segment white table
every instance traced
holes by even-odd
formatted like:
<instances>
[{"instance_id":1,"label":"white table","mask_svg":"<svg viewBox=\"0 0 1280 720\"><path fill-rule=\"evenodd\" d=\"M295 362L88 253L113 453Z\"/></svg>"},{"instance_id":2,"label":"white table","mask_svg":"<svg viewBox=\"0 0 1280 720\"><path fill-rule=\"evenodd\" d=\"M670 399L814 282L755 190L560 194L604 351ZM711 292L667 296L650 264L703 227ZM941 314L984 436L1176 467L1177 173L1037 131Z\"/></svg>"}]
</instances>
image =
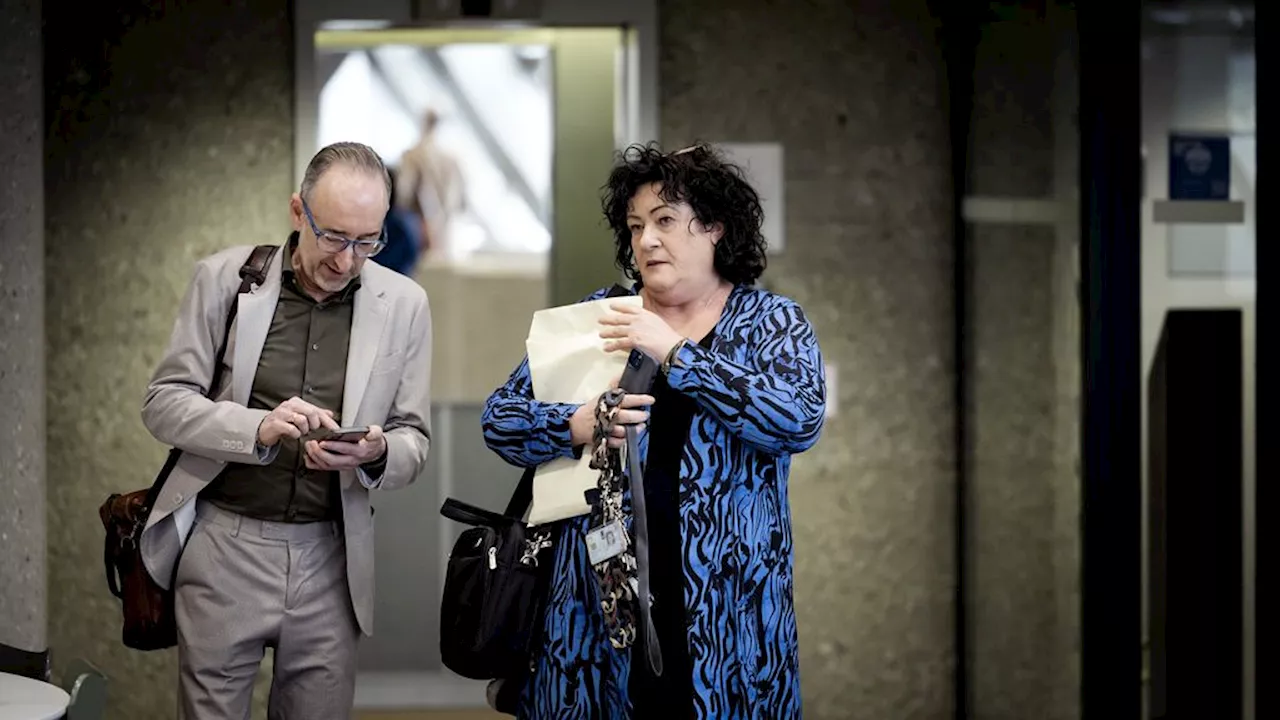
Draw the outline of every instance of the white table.
<instances>
[{"instance_id":1,"label":"white table","mask_svg":"<svg viewBox=\"0 0 1280 720\"><path fill-rule=\"evenodd\" d=\"M0 672L0 720L56 720L63 717L70 701L68 693L54 685L40 681L6 673Z\"/></svg>"}]
</instances>

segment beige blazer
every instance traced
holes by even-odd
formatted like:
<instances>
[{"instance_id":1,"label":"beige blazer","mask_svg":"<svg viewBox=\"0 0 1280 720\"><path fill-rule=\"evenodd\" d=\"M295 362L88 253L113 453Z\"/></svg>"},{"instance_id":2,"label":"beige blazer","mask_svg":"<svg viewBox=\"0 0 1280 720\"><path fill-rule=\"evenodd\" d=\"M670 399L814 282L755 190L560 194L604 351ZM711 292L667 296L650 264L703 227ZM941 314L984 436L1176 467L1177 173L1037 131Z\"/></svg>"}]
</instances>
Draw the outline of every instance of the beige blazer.
<instances>
[{"instance_id":1,"label":"beige blazer","mask_svg":"<svg viewBox=\"0 0 1280 720\"><path fill-rule=\"evenodd\" d=\"M158 441L184 451L158 497L142 535L141 548L146 569L161 586L168 587L194 520L194 498L229 462L268 464L276 451L257 449L256 430L268 411L247 408L256 367L280 296L282 251L275 254L264 283L237 298L240 269L253 248L246 246L228 249L199 262L178 313L167 349L149 384L142 412L143 423ZM414 482L425 464L430 440L431 315L426 292L414 281L368 260L361 270L361 287L355 294L341 416L343 425L377 424L385 428L389 454L384 474L375 481L361 470L341 472L340 484L351 600L362 632L372 634L374 599L374 538L369 489L398 489ZM212 401L203 396L212 379L213 366L231 301L238 301L237 317L228 339L223 380Z\"/></svg>"}]
</instances>

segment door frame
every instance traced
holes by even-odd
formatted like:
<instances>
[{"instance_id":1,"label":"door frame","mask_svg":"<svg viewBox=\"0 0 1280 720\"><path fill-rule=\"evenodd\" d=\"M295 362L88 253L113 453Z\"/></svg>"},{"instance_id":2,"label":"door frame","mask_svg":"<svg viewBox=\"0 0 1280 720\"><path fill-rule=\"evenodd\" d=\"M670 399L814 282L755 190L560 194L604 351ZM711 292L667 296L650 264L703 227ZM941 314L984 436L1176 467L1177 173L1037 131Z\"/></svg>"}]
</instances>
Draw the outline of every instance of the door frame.
<instances>
[{"instance_id":1,"label":"door frame","mask_svg":"<svg viewBox=\"0 0 1280 720\"><path fill-rule=\"evenodd\" d=\"M658 91L658 13L656 0L542 0L537 4L538 18L528 20L415 20L413 0L293 0L292 5L294 32L294 185L299 186L308 161L317 149L318 112L315 34L325 23L337 21L367 22L372 27L470 27L501 28L617 26L628 30L631 40L627 66L632 70L626 80L631 117L623 136L624 144L660 139Z\"/></svg>"},{"instance_id":2,"label":"door frame","mask_svg":"<svg viewBox=\"0 0 1280 720\"><path fill-rule=\"evenodd\" d=\"M493 19L415 20L413 0L295 0L292 5L294 29L294 185L299 187L307 164L318 148L318 96L315 34L329 22L346 21L373 29L402 28L514 30L544 28L617 27L625 31L624 88L627 114L617 126L617 145L659 140L657 0L543 0L536 4L537 17L518 21ZM358 673L355 709L452 709L485 707L484 682L465 679L443 669L439 671L414 672ZM441 555L447 553L452 534L441 531ZM446 495L451 478L442 479L441 496ZM448 445L436 443L438 451ZM449 428L437 428L446 434Z\"/></svg>"},{"instance_id":3,"label":"door frame","mask_svg":"<svg viewBox=\"0 0 1280 720\"><path fill-rule=\"evenodd\" d=\"M1139 717L1141 713L1141 450L1141 180L1140 3L1122 13L1093 3L1078 3L1080 167L1083 394L1081 520L1081 718Z\"/></svg>"},{"instance_id":4,"label":"door frame","mask_svg":"<svg viewBox=\"0 0 1280 720\"><path fill-rule=\"evenodd\" d=\"M1277 366L1262 340L1265 334L1264 326L1273 326L1276 313L1276 293L1272 291L1270 278L1277 267L1275 247L1258 239L1270 236L1270 229L1275 225L1268 209L1275 206L1266 199L1275 197L1276 183L1271 182L1266 170L1277 157L1276 149L1280 144L1273 142L1265 128L1272 115L1266 100L1270 94L1256 91L1256 159L1259 171L1255 183L1256 290L1254 319L1255 354L1254 358L1255 446L1254 544L1253 664L1245 670L1254 677L1250 694L1245 697L1246 708L1252 703L1255 718L1276 717L1280 710L1276 692L1259 692L1264 685L1259 679L1273 677L1269 638L1274 638L1275 616L1261 610L1274 606L1275 591L1265 592L1258 577L1273 576L1275 551L1263 550L1271 545L1262 542L1262 537L1275 535L1274 527L1260 521L1270 515L1267 509L1274 506L1275 486L1261 479L1276 477L1280 469L1280 443L1259 441L1274 436L1278 382L1261 368ZM1255 65L1255 88L1269 87L1266 80L1274 72L1276 53L1267 42L1256 41L1275 16L1276 8L1272 3L1254 2Z\"/></svg>"}]
</instances>

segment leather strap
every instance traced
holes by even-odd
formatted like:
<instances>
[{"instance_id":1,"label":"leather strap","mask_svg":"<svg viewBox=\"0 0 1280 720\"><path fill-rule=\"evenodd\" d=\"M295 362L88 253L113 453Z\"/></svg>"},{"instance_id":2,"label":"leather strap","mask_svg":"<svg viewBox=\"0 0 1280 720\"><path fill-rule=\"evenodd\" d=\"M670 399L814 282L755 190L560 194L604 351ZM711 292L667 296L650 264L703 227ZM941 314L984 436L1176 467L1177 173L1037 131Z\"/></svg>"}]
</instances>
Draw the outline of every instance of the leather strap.
<instances>
[{"instance_id":1,"label":"leather strap","mask_svg":"<svg viewBox=\"0 0 1280 720\"><path fill-rule=\"evenodd\" d=\"M266 270L279 246L273 245L260 245L255 247L239 272L241 279L236 298L232 300L226 319L222 342L218 350L213 375L205 397L212 397L221 383L224 369L224 360L231 329L237 314L239 295L250 292L253 285L260 285L266 280Z\"/></svg>"},{"instance_id":2,"label":"leather strap","mask_svg":"<svg viewBox=\"0 0 1280 720\"><path fill-rule=\"evenodd\" d=\"M230 331L237 313L239 295L249 292L254 284L260 285L265 281L267 268L279 247L275 245L259 245L254 248L239 271L241 282L236 296L232 301L226 318L222 340L217 352L210 384L204 393L205 397L212 397L220 385L224 370L224 362ZM163 486L182 453L178 448L171 448L165 463L153 483L146 496L144 511L141 515L141 522L146 523L146 517L156 501Z\"/></svg>"},{"instance_id":3,"label":"leather strap","mask_svg":"<svg viewBox=\"0 0 1280 720\"><path fill-rule=\"evenodd\" d=\"M112 531L118 529L109 524L105 523L107 528L107 533L104 545L104 564L109 590L116 597L120 599L124 598L115 562L115 556L121 546L122 538L116 537ZM118 498L119 494L111 494L106 503L111 504Z\"/></svg>"},{"instance_id":4,"label":"leather strap","mask_svg":"<svg viewBox=\"0 0 1280 720\"><path fill-rule=\"evenodd\" d=\"M647 532L647 519L646 502L637 431L635 425L627 425L625 429L628 461L628 470L634 514L633 527L638 578L638 600L641 618L644 629L644 643L648 662L655 676L662 676L663 662L658 638L651 614L652 599L649 574L649 546Z\"/></svg>"},{"instance_id":5,"label":"leather strap","mask_svg":"<svg viewBox=\"0 0 1280 720\"><path fill-rule=\"evenodd\" d=\"M536 468L527 468L522 475L509 501L504 513L507 517L521 520L531 505L532 495L532 487Z\"/></svg>"},{"instance_id":6,"label":"leather strap","mask_svg":"<svg viewBox=\"0 0 1280 720\"><path fill-rule=\"evenodd\" d=\"M443 517L470 526L483 526L498 528L508 524L512 521L521 521L531 502L532 482L536 468L527 468L522 475L503 514L499 514L452 498L447 498L442 505L440 512Z\"/></svg>"}]
</instances>

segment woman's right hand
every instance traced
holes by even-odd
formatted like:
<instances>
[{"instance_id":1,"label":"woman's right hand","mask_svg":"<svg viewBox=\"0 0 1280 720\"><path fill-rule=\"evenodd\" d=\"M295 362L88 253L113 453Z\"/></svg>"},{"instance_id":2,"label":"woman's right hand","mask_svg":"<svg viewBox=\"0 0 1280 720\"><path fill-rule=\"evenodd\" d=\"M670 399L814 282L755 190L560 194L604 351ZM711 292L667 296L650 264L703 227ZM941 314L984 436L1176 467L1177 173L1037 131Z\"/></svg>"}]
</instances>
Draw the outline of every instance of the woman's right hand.
<instances>
[{"instance_id":1,"label":"woman's right hand","mask_svg":"<svg viewBox=\"0 0 1280 720\"><path fill-rule=\"evenodd\" d=\"M637 432L643 432L649 414L647 410L639 409L651 406L654 402L654 398L646 394L627 394L623 398L616 415L612 434L609 440L610 447L621 447L625 442L625 425L637 425ZM599 398L579 406L570 419L571 440L573 447L589 446L594 442L595 418L595 411L599 403Z\"/></svg>"}]
</instances>

